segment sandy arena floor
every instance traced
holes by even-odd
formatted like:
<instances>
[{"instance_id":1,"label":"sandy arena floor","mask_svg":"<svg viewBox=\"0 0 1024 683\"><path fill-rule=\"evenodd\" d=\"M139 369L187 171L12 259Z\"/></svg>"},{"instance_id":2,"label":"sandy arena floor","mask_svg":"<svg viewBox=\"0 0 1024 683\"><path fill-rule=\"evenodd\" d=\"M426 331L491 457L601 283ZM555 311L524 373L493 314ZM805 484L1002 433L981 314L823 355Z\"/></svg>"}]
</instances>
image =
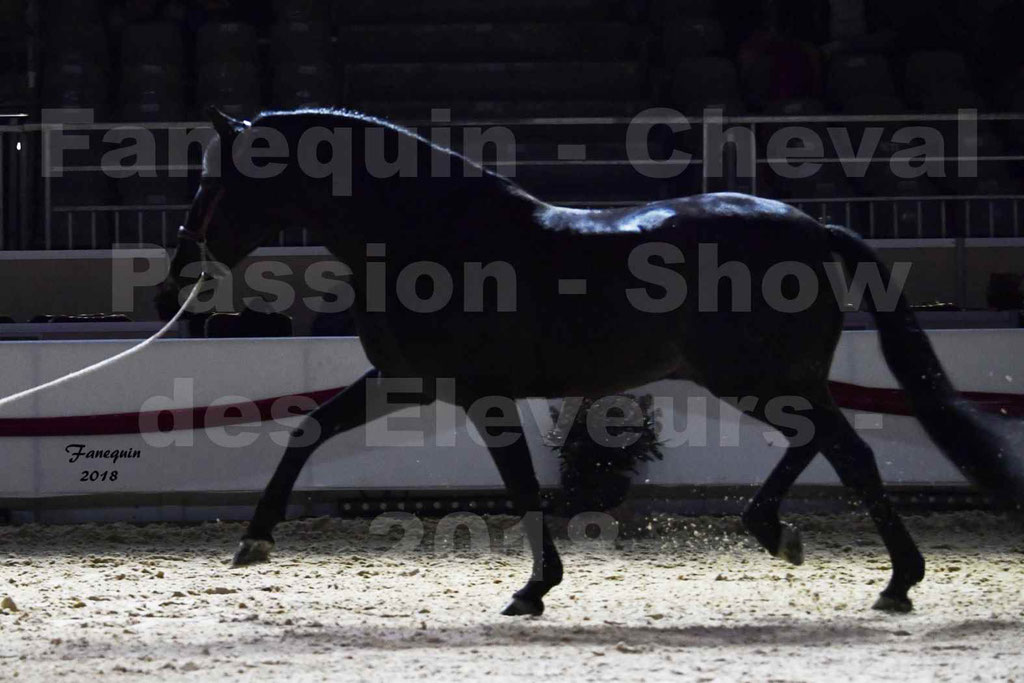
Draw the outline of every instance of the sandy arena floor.
<instances>
[{"instance_id":1,"label":"sandy arena floor","mask_svg":"<svg viewBox=\"0 0 1024 683\"><path fill-rule=\"evenodd\" d=\"M388 552L398 535L369 534L369 521L313 520L284 524L277 533L279 546L272 563L235 571L225 566L242 528L236 524L0 528L0 681L254 680L265 681L408 680L677 680L681 681L1024 680L1024 526L1007 518L977 512L909 518L908 523L930 563L925 582L912 592L916 612L895 617L868 609L890 573L885 553L865 517L853 515L795 518L804 533L808 559L803 567L791 567L758 551L733 518L663 518L651 530L612 544L563 542L567 580L549 596L544 617L514 620L497 613L528 573L528 557L501 539L514 520L500 517L488 519L492 551L470 553L461 535L455 550L434 547L436 522L426 521L423 543L414 551Z\"/></svg>"}]
</instances>

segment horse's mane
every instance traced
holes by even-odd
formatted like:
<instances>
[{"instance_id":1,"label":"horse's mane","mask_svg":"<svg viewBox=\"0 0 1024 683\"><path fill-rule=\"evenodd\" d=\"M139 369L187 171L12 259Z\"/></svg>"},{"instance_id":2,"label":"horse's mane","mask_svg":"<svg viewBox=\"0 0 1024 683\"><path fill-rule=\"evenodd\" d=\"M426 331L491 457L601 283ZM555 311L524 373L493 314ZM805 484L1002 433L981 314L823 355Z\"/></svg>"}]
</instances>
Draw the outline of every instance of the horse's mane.
<instances>
[{"instance_id":1,"label":"horse's mane","mask_svg":"<svg viewBox=\"0 0 1024 683\"><path fill-rule=\"evenodd\" d=\"M517 191L524 192L514 181L491 170L479 163L451 149L443 147L405 127L375 116L343 108L302 108L293 110L274 110L261 112L252 120L252 125L265 125L275 128L288 137L298 136L311 126L321 126L327 128L346 127L383 127L413 138L433 151L439 151L452 156L461 163L479 169L483 177L501 181Z\"/></svg>"}]
</instances>

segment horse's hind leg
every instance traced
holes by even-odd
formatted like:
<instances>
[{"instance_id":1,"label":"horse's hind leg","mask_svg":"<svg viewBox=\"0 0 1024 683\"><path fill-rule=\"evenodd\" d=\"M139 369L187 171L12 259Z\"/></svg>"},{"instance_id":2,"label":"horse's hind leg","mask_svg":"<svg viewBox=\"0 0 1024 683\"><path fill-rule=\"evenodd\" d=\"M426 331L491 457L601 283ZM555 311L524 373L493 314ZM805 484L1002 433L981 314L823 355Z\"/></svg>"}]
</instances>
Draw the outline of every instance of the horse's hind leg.
<instances>
[{"instance_id":1,"label":"horse's hind leg","mask_svg":"<svg viewBox=\"0 0 1024 683\"><path fill-rule=\"evenodd\" d=\"M802 542L799 532L794 526L779 521L779 509L782 501L796 480L821 449L821 436L830 432L832 419L830 410L816 407L831 404L823 379L818 389L784 392L778 395L801 396L811 402L812 407L806 414L811 431L805 434L793 428L780 428L784 435L796 443L787 449L766 480L747 505L742 515L743 524L769 553L797 565L802 564L804 557ZM764 414L754 414L760 419L764 419Z\"/></svg>"},{"instance_id":2,"label":"horse's hind leg","mask_svg":"<svg viewBox=\"0 0 1024 683\"><path fill-rule=\"evenodd\" d=\"M532 553L533 565L531 577L523 588L517 591L501 613L508 616L539 615L544 611L543 596L561 582L563 573L562 563L546 523L541 515L540 489L522 426L513 403L510 411L506 409L506 418L516 417L515 425L503 424L502 433L493 434L485 424L486 420L470 411L470 416L485 442L514 505L520 514L536 515L536 520L524 520L523 527Z\"/></svg>"},{"instance_id":3,"label":"horse's hind leg","mask_svg":"<svg viewBox=\"0 0 1024 683\"><path fill-rule=\"evenodd\" d=\"M767 479L748 504L742 515L743 524L772 555L786 560L796 565L802 564L804 559L802 542L798 530L791 525L781 522L779 518L779 508L782 500L795 481L819 451L817 444L813 442L803 445L789 447Z\"/></svg>"},{"instance_id":4,"label":"horse's hind leg","mask_svg":"<svg viewBox=\"0 0 1024 683\"><path fill-rule=\"evenodd\" d=\"M909 589L923 579L925 570L924 559L884 491L881 478L871 449L855 431L838 409L833 409L833 423L835 430L830 436L829 445L823 449L823 453L835 469L843 484L858 493L864 503L889 552L893 570L890 582L874 605L875 609L890 611L905 612L912 610L912 603L907 594Z\"/></svg>"}]
</instances>

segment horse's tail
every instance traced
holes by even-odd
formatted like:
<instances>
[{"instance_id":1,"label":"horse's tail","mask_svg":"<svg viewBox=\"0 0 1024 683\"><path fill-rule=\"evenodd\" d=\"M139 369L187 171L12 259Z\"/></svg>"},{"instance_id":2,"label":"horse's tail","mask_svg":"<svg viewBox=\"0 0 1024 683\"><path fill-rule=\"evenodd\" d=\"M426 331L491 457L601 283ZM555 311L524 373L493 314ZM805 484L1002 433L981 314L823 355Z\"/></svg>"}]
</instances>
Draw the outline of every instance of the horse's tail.
<instances>
[{"instance_id":1,"label":"horse's tail","mask_svg":"<svg viewBox=\"0 0 1024 683\"><path fill-rule=\"evenodd\" d=\"M1024 463L1017 459L1004 438L993 429L998 418L985 416L955 391L925 334L902 294L884 310L879 310L870 288L864 290L865 301L875 318L883 354L889 367L904 390L916 415L933 441L967 478L986 491L1017 508L1024 504ZM830 249L840 255L848 270L853 273L861 262L875 264L886 283L890 277L888 270L875 253L858 235L841 226L828 226Z\"/></svg>"}]
</instances>

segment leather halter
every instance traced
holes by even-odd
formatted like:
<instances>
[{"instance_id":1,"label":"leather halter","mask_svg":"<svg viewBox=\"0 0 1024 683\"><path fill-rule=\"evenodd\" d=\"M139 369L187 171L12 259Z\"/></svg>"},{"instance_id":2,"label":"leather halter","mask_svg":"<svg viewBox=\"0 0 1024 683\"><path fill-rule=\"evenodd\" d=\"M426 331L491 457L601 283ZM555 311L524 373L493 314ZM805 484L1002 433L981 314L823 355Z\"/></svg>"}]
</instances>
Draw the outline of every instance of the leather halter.
<instances>
[{"instance_id":1,"label":"leather halter","mask_svg":"<svg viewBox=\"0 0 1024 683\"><path fill-rule=\"evenodd\" d=\"M208 235L208 229L214 214L224 194L225 190L221 186L217 191L210 203L204 214L198 230L194 231L188 229L183 226L179 227L179 238L184 238L201 245L206 243Z\"/></svg>"},{"instance_id":2,"label":"leather halter","mask_svg":"<svg viewBox=\"0 0 1024 683\"><path fill-rule=\"evenodd\" d=\"M219 188L205 211L198 230L194 231L188 229L183 226L179 228L179 240L184 239L194 242L198 247L203 269L201 280L213 281L226 277L230 274L230 269L221 264L207 247L208 230L213 217L225 191L223 187Z\"/></svg>"}]
</instances>

